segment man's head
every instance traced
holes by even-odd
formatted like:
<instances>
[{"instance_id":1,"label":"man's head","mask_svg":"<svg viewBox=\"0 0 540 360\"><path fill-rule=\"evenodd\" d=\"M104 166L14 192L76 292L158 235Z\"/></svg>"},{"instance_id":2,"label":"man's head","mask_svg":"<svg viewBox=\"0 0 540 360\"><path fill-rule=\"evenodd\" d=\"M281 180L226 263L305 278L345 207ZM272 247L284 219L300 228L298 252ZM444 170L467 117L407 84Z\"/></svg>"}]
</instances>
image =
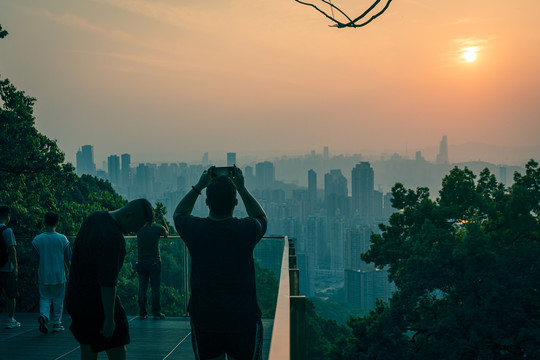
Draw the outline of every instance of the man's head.
<instances>
[{"instance_id":1,"label":"man's head","mask_svg":"<svg viewBox=\"0 0 540 360\"><path fill-rule=\"evenodd\" d=\"M236 196L236 187L229 177L225 176L219 176L212 179L207 186L206 193L207 197L206 202L210 210L214 215L223 216L232 215L233 209L238 203Z\"/></svg>"},{"instance_id":2,"label":"man's head","mask_svg":"<svg viewBox=\"0 0 540 360\"><path fill-rule=\"evenodd\" d=\"M44 223L46 227L50 227L55 228L58 224L59 220L59 216L57 213L51 212L47 212L44 216Z\"/></svg>"},{"instance_id":3,"label":"man's head","mask_svg":"<svg viewBox=\"0 0 540 360\"><path fill-rule=\"evenodd\" d=\"M110 213L120 226L122 233L127 234L138 231L144 224L148 222L152 223L154 219L154 211L149 201L145 199L138 199L129 202L121 208Z\"/></svg>"},{"instance_id":4,"label":"man's head","mask_svg":"<svg viewBox=\"0 0 540 360\"><path fill-rule=\"evenodd\" d=\"M10 206L0 206L0 222L2 222L5 224L6 224L10 221L11 215L11 211L9 207Z\"/></svg>"}]
</instances>

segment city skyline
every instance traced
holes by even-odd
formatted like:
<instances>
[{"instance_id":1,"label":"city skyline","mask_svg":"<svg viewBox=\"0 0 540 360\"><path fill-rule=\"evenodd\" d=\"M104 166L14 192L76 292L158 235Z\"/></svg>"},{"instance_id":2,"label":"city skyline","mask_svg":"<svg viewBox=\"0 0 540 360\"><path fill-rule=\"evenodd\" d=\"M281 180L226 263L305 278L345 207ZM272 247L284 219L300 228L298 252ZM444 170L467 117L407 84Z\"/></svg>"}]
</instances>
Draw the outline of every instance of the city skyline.
<instances>
[{"instance_id":1,"label":"city skyline","mask_svg":"<svg viewBox=\"0 0 540 360\"><path fill-rule=\"evenodd\" d=\"M0 43L0 74L10 79L17 88L38 99L35 106L36 128L57 142L71 163L80 145L94 144L98 160L113 154L129 153L141 161L192 161L200 158L204 152L217 153L234 152L262 157L302 153L327 146L335 153L396 152L402 155L438 145L434 140L448 135L451 161L452 146L474 142L505 147L538 147L540 105L535 98L540 82L540 32L534 15L540 11L540 2L511 3L482 0L472 3L462 0L434 4L414 0L395 1L385 14L364 29L333 29L315 12L292 1L260 4L244 0L222 0L214 4L187 2L132 0L98 0L76 3L65 0L50 2L5 0L1 5L2 25L10 34ZM354 9L356 1L344 0L343 9Z\"/></svg>"}]
</instances>

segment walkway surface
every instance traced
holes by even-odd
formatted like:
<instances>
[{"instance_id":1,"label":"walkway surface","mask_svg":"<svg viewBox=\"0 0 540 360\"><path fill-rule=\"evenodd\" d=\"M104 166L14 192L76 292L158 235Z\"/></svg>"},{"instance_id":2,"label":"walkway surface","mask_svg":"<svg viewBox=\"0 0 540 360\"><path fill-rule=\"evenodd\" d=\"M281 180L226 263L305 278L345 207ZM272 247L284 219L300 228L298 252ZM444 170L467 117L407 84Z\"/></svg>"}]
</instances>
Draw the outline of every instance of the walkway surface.
<instances>
[{"instance_id":1,"label":"walkway surface","mask_svg":"<svg viewBox=\"0 0 540 360\"><path fill-rule=\"evenodd\" d=\"M71 322L70 316L65 315L63 319L66 330L62 332L44 334L38 331L37 313L16 313L15 318L23 325L18 329L5 329L3 322L0 331L0 360L73 360L80 359L80 348L68 328ZM180 317L160 320L147 319L141 320L135 316L129 316L131 343L127 347L127 358L133 360L154 360L176 359L189 360L194 359L191 343L191 332L189 319ZM264 341L263 345L264 359L268 358L273 323L273 319L263 319L264 331ZM98 359L107 359L106 353L100 353Z\"/></svg>"}]
</instances>

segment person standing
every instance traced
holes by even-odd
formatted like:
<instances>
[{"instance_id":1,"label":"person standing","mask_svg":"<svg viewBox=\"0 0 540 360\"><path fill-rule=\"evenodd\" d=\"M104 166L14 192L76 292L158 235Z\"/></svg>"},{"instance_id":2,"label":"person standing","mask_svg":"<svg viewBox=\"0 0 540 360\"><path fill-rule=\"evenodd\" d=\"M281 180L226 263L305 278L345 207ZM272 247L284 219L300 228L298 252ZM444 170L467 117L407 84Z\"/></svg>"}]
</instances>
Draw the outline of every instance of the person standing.
<instances>
[{"instance_id":1,"label":"person standing","mask_svg":"<svg viewBox=\"0 0 540 360\"><path fill-rule=\"evenodd\" d=\"M0 206L0 225L1 239L0 250L3 254L0 254L0 295L3 289L5 290L7 298L7 310L8 318L5 327L8 329L19 328L21 325L14 317L17 293L18 267L16 248L16 240L12 229L8 225L11 219L11 209L7 206Z\"/></svg>"},{"instance_id":2,"label":"person standing","mask_svg":"<svg viewBox=\"0 0 540 360\"><path fill-rule=\"evenodd\" d=\"M152 296L152 312L155 320L163 319L166 315L161 312L160 295L161 271L161 260L159 244L160 237L166 238L169 233L169 229L163 214L157 211L156 217L161 224L147 222L137 233L138 256L138 260L136 264L136 270L138 274L139 281L138 302L140 319L145 319L148 317L147 312L147 296L148 282L150 281Z\"/></svg>"},{"instance_id":3,"label":"person standing","mask_svg":"<svg viewBox=\"0 0 540 360\"><path fill-rule=\"evenodd\" d=\"M35 237L31 243L39 259L38 279L39 285L40 303L39 330L43 333L48 333L48 324L50 317L51 303L53 306L53 332L63 331L62 320L62 316L65 291L65 284L67 280L66 273L66 268L69 268L72 254L70 243L65 236L56 232L56 228L59 221L59 216L57 213L49 212L44 215L45 232Z\"/></svg>"},{"instance_id":4,"label":"person standing","mask_svg":"<svg viewBox=\"0 0 540 360\"><path fill-rule=\"evenodd\" d=\"M72 319L70 329L75 338L80 344L82 360L96 360L99 352L106 351L109 360L126 360L126 346L130 341L128 320L117 293L117 281L126 253L126 243L123 235L136 232L147 222L152 222L154 217L153 207L146 199L139 199L129 202L121 208L110 212L106 211L97 211L89 215L82 224L73 245L73 253L66 293L66 307Z\"/></svg>"},{"instance_id":5,"label":"person standing","mask_svg":"<svg viewBox=\"0 0 540 360\"><path fill-rule=\"evenodd\" d=\"M246 188L242 171L234 166L231 176L213 176L215 167L204 171L199 180L178 204L174 214L174 218L176 229L188 247L191 258L191 295L188 308L192 327L192 344L196 359L223 359L227 356L234 359L262 359L262 331L261 312L257 303L253 250L266 231L268 220L263 208ZM206 203L209 208L209 215L205 218L196 217L191 215L196 199L206 187ZM248 216L244 218L234 218L233 211L238 202L237 191L244 203Z\"/></svg>"}]
</instances>

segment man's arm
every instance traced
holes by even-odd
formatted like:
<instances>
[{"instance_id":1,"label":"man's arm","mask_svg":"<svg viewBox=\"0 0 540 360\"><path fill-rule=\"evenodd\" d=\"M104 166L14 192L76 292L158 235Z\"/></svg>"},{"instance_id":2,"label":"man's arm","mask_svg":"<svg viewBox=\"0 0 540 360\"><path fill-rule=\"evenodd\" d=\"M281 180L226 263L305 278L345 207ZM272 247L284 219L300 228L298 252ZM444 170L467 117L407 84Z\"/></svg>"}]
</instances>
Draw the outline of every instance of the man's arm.
<instances>
[{"instance_id":1,"label":"man's arm","mask_svg":"<svg viewBox=\"0 0 540 360\"><path fill-rule=\"evenodd\" d=\"M11 245L8 250L12 265L14 270L13 270L12 274L17 281L18 277L18 267L17 254L16 249L14 245Z\"/></svg>"},{"instance_id":2,"label":"man's arm","mask_svg":"<svg viewBox=\"0 0 540 360\"><path fill-rule=\"evenodd\" d=\"M168 237L169 233L169 228L167 224L167 222L162 213L159 213L160 217L159 218L161 221L161 226L160 224L161 229L160 236L167 237Z\"/></svg>"},{"instance_id":3,"label":"man's arm","mask_svg":"<svg viewBox=\"0 0 540 360\"><path fill-rule=\"evenodd\" d=\"M112 337L116 325L114 319L114 313L116 294L116 286L101 286L101 295L102 301L105 317L102 333L104 337Z\"/></svg>"},{"instance_id":4,"label":"man's arm","mask_svg":"<svg viewBox=\"0 0 540 360\"><path fill-rule=\"evenodd\" d=\"M247 214L251 217L257 217L255 218L264 217L267 222L267 218L266 213L260 204L247 189L245 186L245 183L242 171L238 168L235 168L235 175L233 179L232 179L241 197L243 202L246 209Z\"/></svg>"},{"instance_id":5,"label":"man's arm","mask_svg":"<svg viewBox=\"0 0 540 360\"><path fill-rule=\"evenodd\" d=\"M173 219L180 215L190 215L192 212L196 201L198 197L201 193L203 189L207 186L210 180L211 167L209 170L205 170L202 174L197 184L192 187L192 188L184 197L179 203L176 208L173 217Z\"/></svg>"}]
</instances>

